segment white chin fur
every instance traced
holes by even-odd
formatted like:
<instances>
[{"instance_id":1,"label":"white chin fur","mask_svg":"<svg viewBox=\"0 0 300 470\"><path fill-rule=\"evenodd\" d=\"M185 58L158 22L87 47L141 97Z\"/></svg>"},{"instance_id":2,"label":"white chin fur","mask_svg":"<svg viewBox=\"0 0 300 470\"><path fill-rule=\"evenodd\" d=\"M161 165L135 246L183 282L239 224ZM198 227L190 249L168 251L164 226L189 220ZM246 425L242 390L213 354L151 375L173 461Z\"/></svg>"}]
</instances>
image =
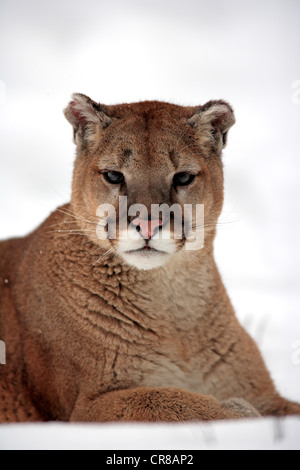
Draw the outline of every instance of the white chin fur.
<instances>
[{"instance_id":1,"label":"white chin fur","mask_svg":"<svg viewBox=\"0 0 300 470\"><path fill-rule=\"evenodd\" d=\"M150 270L164 266L169 259L173 256L169 253L165 253L152 251L141 252L137 252L125 253L120 253L120 255L125 261L128 264L135 267L140 270Z\"/></svg>"},{"instance_id":2,"label":"white chin fur","mask_svg":"<svg viewBox=\"0 0 300 470\"><path fill-rule=\"evenodd\" d=\"M135 240L119 240L118 254L124 259L126 263L140 270L150 270L164 266L168 261L176 252L176 245L174 240L157 240L153 239L149 242L150 247L159 251L133 251L136 250L141 250L145 245L145 241L140 236Z\"/></svg>"}]
</instances>

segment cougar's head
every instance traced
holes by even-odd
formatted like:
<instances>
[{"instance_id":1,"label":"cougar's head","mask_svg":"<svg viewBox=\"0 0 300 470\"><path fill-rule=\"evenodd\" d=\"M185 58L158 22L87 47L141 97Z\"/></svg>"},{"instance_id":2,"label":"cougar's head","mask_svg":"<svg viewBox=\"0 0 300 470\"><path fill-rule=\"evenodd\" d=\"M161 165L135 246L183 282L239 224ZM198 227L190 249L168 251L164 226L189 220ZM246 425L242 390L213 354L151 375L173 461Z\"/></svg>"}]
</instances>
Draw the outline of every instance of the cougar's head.
<instances>
[{"instance_id":1,"label":"cougar's head","mask_svg":"<svg viewBox=\"0 0 300 470\"><path fill-rule=\"evenodd\" d=\"M75 94L65 111L65 115L73 127L77 153L73 181L72 206L87 236L104 249L118 255L127 263L139 269L151 269L161 267L177 254L203 248L203 237L205 246L209 246L214 238L216 223L221 211L223 202L223 170L221 156L223 148L226 144L228 131L234 123L233 109L225 101L211 101L203 106L195 107L184 107L162 102L146 102L108 106L100 105L84 95Z\"/></svg>"}]
</instances>

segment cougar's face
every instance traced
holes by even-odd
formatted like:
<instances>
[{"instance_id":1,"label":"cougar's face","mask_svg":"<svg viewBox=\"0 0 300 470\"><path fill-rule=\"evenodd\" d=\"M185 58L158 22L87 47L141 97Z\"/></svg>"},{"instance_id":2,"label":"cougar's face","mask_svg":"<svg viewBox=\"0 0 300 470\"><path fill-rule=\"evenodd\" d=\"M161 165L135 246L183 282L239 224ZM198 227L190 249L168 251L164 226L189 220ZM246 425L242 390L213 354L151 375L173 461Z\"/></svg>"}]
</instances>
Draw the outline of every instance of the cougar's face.
<instances>
[{"instance_id":1,"label":"cougar's face","mask_svg":"<svg viewBox=\"0 0 300 470\"><path fill-rule=\"evenodd\" d=\"M213 236L215 225L221 210L223 198L223 173L220 153L226 140L227 132L233 121L232 109L225 102L213 102L206 108L188 108L157 102L152 102L106 107L97 104L83 95L76 95L65 112L68 119L72 122L78 150L73 182L73 207L97 217L99 222L97 228L97 243L119 256L128 264L142 270L147 270L161 267L178 253L183 251L201 249L206 236Z\"/></svg>"}]
</instances>

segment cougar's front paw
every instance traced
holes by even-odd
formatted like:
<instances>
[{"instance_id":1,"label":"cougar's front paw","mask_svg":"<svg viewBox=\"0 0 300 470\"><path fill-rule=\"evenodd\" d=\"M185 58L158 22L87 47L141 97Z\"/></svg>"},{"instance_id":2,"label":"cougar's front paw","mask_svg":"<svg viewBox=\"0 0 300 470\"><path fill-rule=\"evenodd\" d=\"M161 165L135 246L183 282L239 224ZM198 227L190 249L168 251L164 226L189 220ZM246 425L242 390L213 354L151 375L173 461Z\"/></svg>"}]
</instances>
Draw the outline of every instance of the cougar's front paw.
<instances>
[{"instance_id":1,"label":"cougar's front paw","mask_svg":"<svg viewBox=\"0 0 300 470\"><path fill-rule=\"evenodd\" d=\"M221 403L227 409L235 413L236 413L237 417L244 418L252 418L256 417L256 418L261 416L260 414L254 407L244 400L239 398L232 398Z\"/></svg>"}]
</instances>

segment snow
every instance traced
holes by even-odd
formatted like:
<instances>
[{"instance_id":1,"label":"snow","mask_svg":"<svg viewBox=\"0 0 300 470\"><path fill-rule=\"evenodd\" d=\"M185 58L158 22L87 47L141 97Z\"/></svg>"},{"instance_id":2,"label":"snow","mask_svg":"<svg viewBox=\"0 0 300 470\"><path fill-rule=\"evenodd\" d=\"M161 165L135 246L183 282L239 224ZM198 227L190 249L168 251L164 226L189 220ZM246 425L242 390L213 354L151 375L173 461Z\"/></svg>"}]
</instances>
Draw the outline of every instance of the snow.
<instances>
[{"instance_id":1,"label":"snow","mask_svg":"<svg viewBox=\"0 0 300 470\"><path fill-rule=\"evenodd\" d=\"M251 420L202 424L194 423L174 425L156 424L131 425L127 424L84 425L74 424L58 424L52 423L45 425L34 424L26 425L4 425L0 427L0 450L119 450L201 450L299 450L300 419L292 417L279 420L269 418L256 421Z\"/></svg>"},{"instance_id":2,"label":"snow","mask_svg":"<svg viewBox=\"0 0 300 470\"><path fill-rule=\"evenodd\" d=\"M24 235L35 228L56 207L69 199L74 151L71 128L61 113L73 92L83 92L104 103L158 99L189 105L201 104L213 98L227 99L236 109L237 123L230 133L228 147L224 152L226 199L216 242L216 258L239 318L258 342L280 392L289 398L300 401L300 252L299 248L300 222L299 196L300 152L299 132L300 114L300 59L298 47L300 38L300 3L292 0L239 1L206 0L122 1L109 2L86 0L84 10L79 2L68 0L53 0L50 4L36 0L2 0L0 7L0 199L0 239ZM219 438L208 442L220 448L300 447L299 420L290 418L283 421L260 420L256 422L162 427L142 426L81 426L55 425L0 427L0 447L26 446L83 447L102 445L147 446L177 448L198 446L206 448L212 428ZM283 439L273 439L281 425L285 430Z\"/></svg>"}]
</instances>

